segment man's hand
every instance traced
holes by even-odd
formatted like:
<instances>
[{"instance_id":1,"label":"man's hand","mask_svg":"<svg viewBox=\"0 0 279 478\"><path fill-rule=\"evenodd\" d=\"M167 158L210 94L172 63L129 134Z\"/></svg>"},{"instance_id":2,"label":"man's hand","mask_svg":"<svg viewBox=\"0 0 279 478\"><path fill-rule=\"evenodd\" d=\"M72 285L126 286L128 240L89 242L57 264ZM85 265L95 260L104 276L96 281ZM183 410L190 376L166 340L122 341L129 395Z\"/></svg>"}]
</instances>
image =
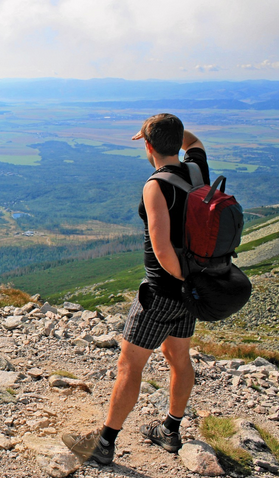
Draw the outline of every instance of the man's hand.
<instances>
[{"instance_id":1,"label":"man's hand","mask_svg":"<svg viewBox=\"0 0 279 478\"><path fill-rule=\"evenodd\" d=\"M141 129L137 134L132 137L132 140L136 140L140 139L144 137L141 131Z\"/></svg>"}]
</instances>

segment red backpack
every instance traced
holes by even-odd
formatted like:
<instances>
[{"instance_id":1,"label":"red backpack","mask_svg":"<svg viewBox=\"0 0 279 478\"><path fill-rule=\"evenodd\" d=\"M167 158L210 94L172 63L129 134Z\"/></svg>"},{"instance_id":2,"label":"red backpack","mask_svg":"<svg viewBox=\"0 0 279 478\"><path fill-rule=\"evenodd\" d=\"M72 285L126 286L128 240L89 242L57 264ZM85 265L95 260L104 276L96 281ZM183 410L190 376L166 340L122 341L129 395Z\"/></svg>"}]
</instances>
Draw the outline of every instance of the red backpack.
<instances>
[{"instance_id":1,"label":"red backpack","mask_svg":"<svg viewBox=\"0 0 279 478\"><path fill-rule=\"evenodd\" d=\"M187 192L187 197L184 210L184 220L185 224L183 242L184 246L182 250L176 250L180 260L184 277L187 277L190 272L200 271L205 269L212 274L216 274L223 273L229 269L231 265L231 256L236 257L235 248L240 244L244 221L243 216L242 207L236 200L234 196L225 194L225 188L226 178L220 175L211 186L204 184L201 172L199 166L195 163L184 163L188 168L189 173L192 184L187 183L184 179L174 173L166 172L159 172L149 178L148 181L152 179L160 179L172 184ZM220 189L216 188L220 185Z\"/></svg>"}]
</instances>

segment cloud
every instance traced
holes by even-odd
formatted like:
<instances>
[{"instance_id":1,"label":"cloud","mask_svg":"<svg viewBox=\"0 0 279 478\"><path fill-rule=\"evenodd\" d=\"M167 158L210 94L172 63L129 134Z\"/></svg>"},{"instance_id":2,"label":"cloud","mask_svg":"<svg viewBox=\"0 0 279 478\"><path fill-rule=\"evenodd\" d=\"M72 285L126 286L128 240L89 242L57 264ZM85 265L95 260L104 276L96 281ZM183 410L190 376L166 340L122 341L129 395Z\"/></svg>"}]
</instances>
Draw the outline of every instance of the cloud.
<instances>
[{"instance_id":1,"label":"cloud","mask_svg":"<svg viewBox=\"0 0 279 478\"><path fill-rule=\"evenodd\" d=\"M207 72L217 72L221 70L221 68L215 65L196 65L194 69L202 73Z\"/></svg>"},{"instance_id":2,"label":"cloud","mask_svg":"<svg viewBox=\"0 0 279 478\"><path fill-rule=\"evenodd\" d=\"M235 0L230 3L219 0L178 0L171 2L164 0L105 0L100 2L89 0L0 0L0 60L2 76L52 76L54 70L59 76L82 78L113 76L135 79L140 78L189 78L200 75L231 76L240 72L253 74L259 72L269 74L278 70L277 61L262 62L262 58L276 58L278 49L278 30L279 2L272 0Z\"/></svg>"},{"instance_id":3,"label":"cloud","mask_svg":"<svg viewBox=\"0 0 279 478\"><path fill-rule=\"evenodd\" d=\"M241 65L237 65L237 67L245 70L255 70L257 69L254 65L250 64L245 64Z\"/></svg>"},{"instance_id":4,"label":"cloud","mask_svg":"<svg viewBox=\"0 0 279 478\"><path fill-rule=\"evenodd\" d=\"M275 61L265 60L260 63L254 64L249 64L237 65L238 67L239 68L251 70L278 70L279 68L279 61Z\"/></svg>"},{"instance_id":5,"label":"cloud","mask_svg":"<svg viewBox=\"0 0 279 478\"><path fill-rule=\"evenodd\" d=\"M275 61L273 62L268 60L264 60L263 62L256 66L259 68L262 69L279 69L279 61Z\"/></svg>"}]
</instances>

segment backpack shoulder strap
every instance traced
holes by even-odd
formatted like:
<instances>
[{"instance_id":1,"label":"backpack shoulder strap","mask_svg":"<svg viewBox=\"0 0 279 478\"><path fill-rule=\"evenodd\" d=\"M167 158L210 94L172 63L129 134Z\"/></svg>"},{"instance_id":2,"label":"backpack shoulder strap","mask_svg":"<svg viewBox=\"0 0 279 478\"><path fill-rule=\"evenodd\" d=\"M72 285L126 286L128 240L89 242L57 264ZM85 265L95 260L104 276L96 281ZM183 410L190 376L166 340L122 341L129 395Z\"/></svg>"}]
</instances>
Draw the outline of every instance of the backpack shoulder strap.
<instances>
[{"instance_id":1,"label":"backpack shoulder strap","mask_svg":"<svg viewBox=\"0 0 279 478\"><path fill-rule=\"evenodd\" d=\"M187 165L190 177L192 184L189 183L178 175L174 173L166 172L162 171L152 175L147 181L155 179L160 179L170 183L171 184L178 187L188 193L190 191L195 188L203 186L204 184L201 172L199 166L195 163L184 163Z\"/></svg>"},{"instance_id":2,"label":"backpack shoulder strap","mask_svg":"<svg viewBox=\"0 0 279 478\"><path fill-rule=\"evenodd\" d=\"M192 185L194 188L203 186L204 184L203 178L202 175L200 168L197 163L191 162L186 162L182 163L185 164L187 166L188 170L191 180Z\"/></svg>"},{"instance_id":3,"label":"backpack shoulder strap","mask_svg":"<svg viewBox=\"0 0 279 478\"><path fill-rule=\"evenodd\" d=\"M178 187L188 193L193 188L191 184L188 183L183 179L174 173L164 172L160 172L156 174L151 176L147 181L159 179L163 180L173 185Z\"/></svg>"}]
</instances>

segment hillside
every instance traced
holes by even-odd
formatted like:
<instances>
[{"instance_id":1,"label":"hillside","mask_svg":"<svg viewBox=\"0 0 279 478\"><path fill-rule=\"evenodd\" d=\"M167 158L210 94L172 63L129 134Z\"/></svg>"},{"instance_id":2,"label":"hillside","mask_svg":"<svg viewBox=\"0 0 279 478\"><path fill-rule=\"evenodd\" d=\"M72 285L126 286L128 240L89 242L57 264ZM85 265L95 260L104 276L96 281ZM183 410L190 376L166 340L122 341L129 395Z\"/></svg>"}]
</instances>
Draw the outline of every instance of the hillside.
<instances>
[{"instance_id":1,"label":"hillside","mask_svg":"<svg viewBox=\"0 0 279 478\"><path fill-rule=\"evenodd\" d=\"M43 298L53 303L59 303L65 299L79 302L86 308L93 309L99 305L111 304L118 300L124 290L135 291L144 275L142 244L142 236L140 232L135 236L131 235L105 241L103 245L89 243L87 251L86 246L86 241L74 242L66 247L61 258L57 261L54 247L52 251L53 260L42 261L38 264L31 264L26 267L19 267L12 273L2 274L1 279L2 283L12 283L15 287L26 291L31 294L40 293ZM255 219L246 222L241 244L238 250L238 258L233 261L250 275L267 273L278 270L279 264L279 253L278 249L279 233L279 227L278 206L251 209L248 213L244 214ZM24 248L21 252L23 259L28 257ZM18 255L13 258L20 265ZM10 247L11 254L14 248Z\"/></svg>"},{"instance_id":2,"label":"hillside","mask_svg":"<svg viewBox=\"0 0 279 478\"><path fill-rule=\"evenodd\" d=\"M74 478L159 478L163 475L181 478L217 477L234 478L250 475L254 478L275 478L279 471L279 454L273 456L254 427L268 431L279 446L278 369L278 277L271 275L253 278L254 289L252 298L243 311L241 321L236 317L222 323L210 325L198 324L191 353L196 373L196 382L181 427L184 454L180 455L170 454L142 439L138 431L140 424L163 418L167 410L169 375L169 367L158 348L144 370L142 387L138 402L119 435L114 463L106 468L92 462L81 467L77 460L62 444L61 434L66 431L87 431L102 425L107 409L110 392L115 378L122 331L131 295L125 295L128 302L102 308L102 312L84 310L80 305L66 302L57 307L33 302L35 297L25 306L0 308L0 401L3 420L0 431L0 467L3 478L60 478L68 476ZM201 427L206 417L217 420L230 418L240 429L231 448L237 444L250 453L250 458L242 463L218 453L218 461L210 450L198 465L197 454L190 448L206 443Z\"/></svg>"},{"instance_id":3,"label":"hillside","mask_svg":"<svg viewBox=\"0 0 279 478\"><path fill-rule=\"evenodd\" d=\"M222 322L213 324L198 322L193 340L191 353L196 373L196 383L182 422L183 455L172 455L142 439L138 431L140 425L144 422L163 418L167 410L169 368L158 348L144 370L142 387L138 403L127 420L118 439L115 460L110 467L102 467L93 462L81 467L75 458L62 444L61 435L65 430L86 432L101 425L106 413L110 392L115 378L123 326L134 292L127 289L127 270L130 274L137 269L122 262L122 276L117 269L117 260L106 258L112 273L115 266L115 282L103 276L101 281L69 291L59 305L34 302L35 297L25 306L8 306L0 308L0 399L3 421L0 430L0 467L3 478L60 478L68 476L74 478L159 478L163 475L181 478L217 477L236 478L249 475L254 478L273 478L279 474L279 453L272 456L254 426L269 432L279 448L279 418L278 395L279 391L278 318L279 285L277 240L278 228L278 215L264 217L265 208L253 212L261 217L247 225L241 246L249 249L239 253L238 261L248 268L253 287L251 299L240 312ZM207 443L201 427L207 417L211 420L230 419L240 428L233 441L251 454L245 465L217 453L218 461L210 454L199 468L189 460L197 443ZM75 301L91 295L100 301L100 290L107 302L89 311ZM261 266L257 261L257 257L264 259ZM263 244L267 255L261 256ZM102 271L102 257L99 266ZM81 267L78 275L82 278Z\"/></svg>"},{"instance_id":4,"label":"hillside","mask_svg":"<svg viewBox=\"0 0 279 478\"><path fill-rule=\"evenodd\" d=\"M243 235L238 254L238 258L233 261L238 266L243 268L256 265L269 259L279 256L279 217L275 216L267 221L263 219L262 223L249 227L249 223L245 230L245 234ZM279 206L276 206L278 210L279 212Z\"/></svg>"}]
</instances>

